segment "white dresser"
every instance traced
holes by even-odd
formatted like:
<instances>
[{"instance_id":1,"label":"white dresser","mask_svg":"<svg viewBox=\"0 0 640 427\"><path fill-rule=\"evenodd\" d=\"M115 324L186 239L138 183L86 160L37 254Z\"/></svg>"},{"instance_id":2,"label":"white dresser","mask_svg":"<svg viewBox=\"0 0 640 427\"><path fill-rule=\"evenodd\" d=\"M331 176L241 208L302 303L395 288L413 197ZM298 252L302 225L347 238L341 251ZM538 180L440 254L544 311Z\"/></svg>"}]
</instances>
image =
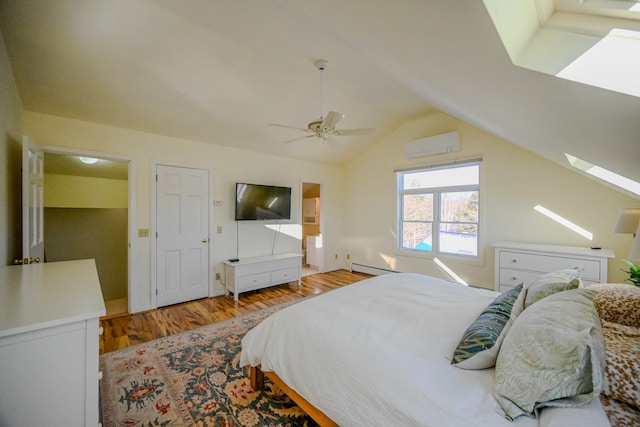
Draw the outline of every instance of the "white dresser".
<instances>
[{"instance_id":1,"label":"white dresser","mask_svg":"<svg viewBox=\"0 0 640 427\"><path fill-rule=\"evenodd\" d=\"M612 250L604 249L595 249L579 247L533 244L510 242L499 242L494 244L495 250L495 290L501 292L508 290L520 283L528 283L534 280L542 274L562 269L573 268L580 270L581 278L585 284L600 283L607 283L607 264L608 258L614 258L615 254Z\"/></svg>"},{"instance_id":2,"label":"white dresser","mask_svg":"<svg viewBox=\"0 0 640 427\"><path fill-rule=\"evenodd\" d=\"M18 266L0 267L0 426L59 426L72 427L97 426L99 421L99 317L106 313L94 259Z\"/></svg>"},{"instance_id":3,"label":"white dresser","mask_svg":"<svg viewBox=\"0 0 640 427\"><path fill-rule=\"evenodd\" d=\"M286 283L297 281L298 286L301 286L302 254L287 253L277 255L243 258L236 262L225 261L225 271L226 291L234 293L234 300L237 300L240 293Z\"/></svg>"}]
</instances>

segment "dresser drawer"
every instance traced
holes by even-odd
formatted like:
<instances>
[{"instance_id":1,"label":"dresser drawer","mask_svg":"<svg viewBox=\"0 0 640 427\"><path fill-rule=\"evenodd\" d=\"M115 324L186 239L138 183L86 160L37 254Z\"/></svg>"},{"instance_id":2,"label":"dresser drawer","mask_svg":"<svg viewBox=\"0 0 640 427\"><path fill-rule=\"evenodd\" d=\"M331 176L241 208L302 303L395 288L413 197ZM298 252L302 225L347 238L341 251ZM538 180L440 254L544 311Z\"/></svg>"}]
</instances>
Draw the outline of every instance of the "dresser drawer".
<instances>
[{"instance_id":1,"label":"dresser drawer","mask_svg":"<svg viewBox=\"0 0 640 427\"><path fill-rule=\"evenodd\" d=\"M291 281L298 280L298 268L291 268L287 269L279 270L271 272L271 280L273 283L278 282L286 282Z\"/></svg>"},{"instance_id":2,"label":"dresser drawer","mask_svg":"<svg viewBox=\"0 0 640 427\"><path fill-rule=\"evenodd\" d=\"M538 272L517 270L502 268L499 271L499 282L501 289L504 284L509 287L513 287L521 283L527 285L545 273Z\"/></svg>"},{"instance_id":3,"label":"dresser drawer","mask_svg":"<svg viewBox=\"0 0 640 427\"><path fill-rule=\"evenodd\" d=\"M539 276L542 273L555 271L563 269L572 268L578 269L583 280L587 280L598 281L600 277L600 261L568 257L564 257L560 255L541 255L508 251L500 251L500 269L505 268L511 270L527 270L537 272ZM502 283L502 274L500 278Z\"/></svg>"}]
</instances>

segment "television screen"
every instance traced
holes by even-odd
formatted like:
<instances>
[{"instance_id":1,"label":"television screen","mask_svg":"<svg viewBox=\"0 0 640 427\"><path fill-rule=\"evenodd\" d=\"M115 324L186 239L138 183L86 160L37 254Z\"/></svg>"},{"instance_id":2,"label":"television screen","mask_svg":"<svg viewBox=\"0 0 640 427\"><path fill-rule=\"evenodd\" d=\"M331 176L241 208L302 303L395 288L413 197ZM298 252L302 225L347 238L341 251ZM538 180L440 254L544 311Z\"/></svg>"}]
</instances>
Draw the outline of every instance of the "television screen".
<instances>
[{"instance_id":1,"label":"television screen","mask_svg":"<svg viewBox=\"0 0 640 427\"><path fill-rule=\"evenodd\" d=\"M291 215L291 187L285 187L240 183L236 183L236 193L235 220L289 220Z\"/></svg>"}]
</instances>

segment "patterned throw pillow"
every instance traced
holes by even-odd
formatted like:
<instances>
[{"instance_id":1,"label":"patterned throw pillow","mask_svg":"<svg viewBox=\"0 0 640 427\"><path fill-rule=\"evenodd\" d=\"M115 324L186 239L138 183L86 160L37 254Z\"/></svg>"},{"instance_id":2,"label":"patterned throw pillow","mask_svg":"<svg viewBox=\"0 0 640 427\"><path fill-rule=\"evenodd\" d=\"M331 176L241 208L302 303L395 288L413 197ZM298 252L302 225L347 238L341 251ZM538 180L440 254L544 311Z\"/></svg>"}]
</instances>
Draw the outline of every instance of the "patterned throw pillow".
<instances>
[{"instance_id":1,"label":"patterned throw pillow","mask_svg":"<svg viewBox=\"0 0 640 427\"><path fill-rule=\"evenodd\" d=\"M536 416L541 408L550 406L561 407L572 407L585 405L600 394L602 387L605 358L601 324L592 302L595 292L584 289L575 289L554 294L525 309L516 320L502 344L496 363L495 374L495 396L505 417L512 420L522 415Z\"/></svg>"},{"instance_id":2,"label":"patterned throw pillow","mask_svg":"<svg viewBox=\"0 0 640 427\"><path fill-rule=\"evenodd\" d=\"M598 292L593 302L602 320L629 326L640 327L640 288L630 284L596 284L588 286L588 289L592 289Z\"/></svg>"},{"instance_id":3,"label":"patterned throw pillow","mask_svg":"<svg viewBox=\"0 0 640 427\"><path fill-rule=\"evenodd\" d=\"M453 354L452 364L457 367L465 369L486 369L494 366L502 342L515 319L522 311L524 298L523 283L496 297L479 316L467 329L463 335Z\"/></svg>"},{"instance_id":4,"label":"patterned throw pillow","mask_svg":"<svg viewBox=\"0 0 640 427\"><path fill-rule=\"evenodd\" d=\"M604 321L603 326L603 331L605 343L606 359L605 375L606 379L602 393L608 397L615 399L640 410L640 328L612 323Z\"/></svg>"},{"instance_id":5,"label":"patterned throw pillow","mask_svg":"<svg viewBox=\"0 0 640 427\"><path fill-rule=\"evenodd\" d=\"M526 291L525 308L546 297L555 293L567 290L581 288L582 284L579 271L575 269L566 269L544 274L526 286Z\"/></svg>"}]
</instances>

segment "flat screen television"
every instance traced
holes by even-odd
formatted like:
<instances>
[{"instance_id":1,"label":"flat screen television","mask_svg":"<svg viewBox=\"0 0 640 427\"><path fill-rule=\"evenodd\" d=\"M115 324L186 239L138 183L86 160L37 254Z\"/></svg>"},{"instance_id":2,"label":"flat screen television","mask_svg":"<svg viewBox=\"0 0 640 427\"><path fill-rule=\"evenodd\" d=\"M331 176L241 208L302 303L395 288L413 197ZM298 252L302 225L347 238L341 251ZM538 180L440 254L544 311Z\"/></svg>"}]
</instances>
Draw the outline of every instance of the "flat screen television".
<instances>
[{"instance_id":1,"label":"flat screen television","mask_svg":"<svg viewBox=\"0 0 640 427\"><path fill-rule=\"evenodd\" d=\"M241 183L236 183L235 219L238 221L243 220L289 220L291 217L291 187L286 187Z\"/></svg>"}]
</instances>

